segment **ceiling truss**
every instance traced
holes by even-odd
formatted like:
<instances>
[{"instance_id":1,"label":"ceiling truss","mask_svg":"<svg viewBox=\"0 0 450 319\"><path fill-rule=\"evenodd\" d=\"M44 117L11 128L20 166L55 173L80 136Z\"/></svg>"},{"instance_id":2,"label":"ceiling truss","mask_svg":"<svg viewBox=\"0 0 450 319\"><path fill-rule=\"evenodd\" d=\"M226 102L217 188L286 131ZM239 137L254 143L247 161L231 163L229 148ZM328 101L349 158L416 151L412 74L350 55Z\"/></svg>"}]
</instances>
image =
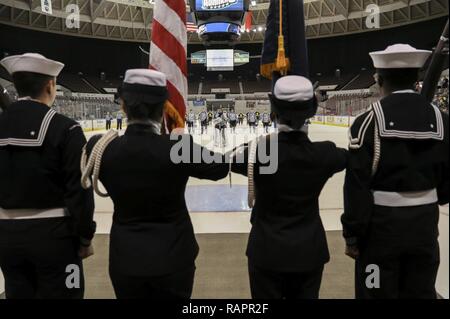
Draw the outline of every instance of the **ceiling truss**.
<instances>
[{"instance_id":1,"label":"ceiling truss","mask_svg":"<svg viewBox=\"0 0 450 319\"><path fill-rule=\"evenodd\" d=\"M144 0L52 0L52 15L42 13L40 0L0 0L0 24L4 24L37 30L69 35L115 40L141 42L147 42L151 36L151 26L153 11L153 5ZM306 34L308 38L315 38L326 37L377 30L366 23L370 18L368 9L374 5L379 14L379 28L388 28L431 19L448 15L449 4L448 0L305 0L305 14ZM256 5L251 7L252 15L252 29L242 32L241 41L251 43L262 42L264 38L264 29L269 7L269 0L259 0ZM71 23L74 12L69 9L75 7L79 9L79 24ZM200 43L198 35L194 32L188 34L188 43Z\"/></svg>"}]
</instances>

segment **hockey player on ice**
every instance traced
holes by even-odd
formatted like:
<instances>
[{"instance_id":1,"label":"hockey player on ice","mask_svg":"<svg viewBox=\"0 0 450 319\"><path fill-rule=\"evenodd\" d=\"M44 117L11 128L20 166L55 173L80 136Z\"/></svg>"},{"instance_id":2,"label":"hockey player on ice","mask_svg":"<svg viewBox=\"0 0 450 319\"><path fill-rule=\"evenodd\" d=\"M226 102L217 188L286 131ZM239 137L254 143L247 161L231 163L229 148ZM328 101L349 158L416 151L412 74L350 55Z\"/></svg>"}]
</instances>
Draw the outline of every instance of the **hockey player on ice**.
<instances>
[{"instance_id":1,"label":"hockey player on ice","mask_svg":"<svg viewBox=\"0 0 450 319\"><path fill-rule=\"evenodd\" d=\"M187 115L187 120L186 120L188 128L189 135L190 134L194 133L193 132L195 119L195 115L193 111L191 110Z\"/></svg>"},{"instance_id":2,"label":"hockey player on ice","mask_svg":"<svg viewBox=\"0 0 450 319\"><path fill-rule=\"evenodd\" d=\"M216 113L214 121L213 119L213 124L215 128L215 132L214 137L215 145L216 147L220 146L225 147L227 143L226 140L226 133L227 121L225 116L222 110L220 110Z\"/></svg>"},{"instance_id":3,"label":"hockey player on ice","mask_svg":"<svg viewBox=\"0 0 450 319\"><path fill-rule=\"evenodd\" d=\"M270 120L270 115L267 113L263 113L262 118L263 128L264 126L264 132L267 133L269 132Z\"/></svg>"},{"instance_id":4,"label":"hockey player on ice","mask_svg":"<svg viewBox=\"0 0 450 319\"><path fill-rule=\"evenodd\" d=\"M247 116L247 121L249 126L250 132L251 133L256 133L256 123L257 119L256 118L256 114L253 112L249 112Z\"/></svg>"},{"instance_id":5,"label":"hockey player on ice","mask_svg":"<svg viewBox=\"0 0 450 319\"><path fill-rule=\"evenodd\" d=\"M237 123L237 116L233 109L232 109L228 115L229 122L230 124L230 128L232 133L235 133L235 131Z\"/></svg>"},{"instance_id":6,"label":"hockey player on ice","mask_svg":"<svg viewBox=\"0 0 450 319\"><path fill-rule=\"evenodd\" d=\"M201 126L201 134L206 133L207 133L208 119L208 113L207 115L206 111L202 111L199 115L199 118Z\"/></svg>"}]
</instances>

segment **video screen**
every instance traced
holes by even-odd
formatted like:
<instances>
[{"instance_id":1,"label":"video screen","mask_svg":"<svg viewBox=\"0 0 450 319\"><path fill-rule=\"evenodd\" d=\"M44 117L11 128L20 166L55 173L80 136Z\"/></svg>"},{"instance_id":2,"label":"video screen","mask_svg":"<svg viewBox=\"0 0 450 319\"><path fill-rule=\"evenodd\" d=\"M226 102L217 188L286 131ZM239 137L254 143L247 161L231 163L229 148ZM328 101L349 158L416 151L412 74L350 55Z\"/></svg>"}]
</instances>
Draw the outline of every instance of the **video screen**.
<instances>
[{"instance_id":1,"label":"video screen","mask_svg":"<svg viewBox=\"0 0 450 319\"><path fill-rule=\"evenodd\" d=\"M218 50L207 50L207 71L232 71L234 68L234 49L220 49Z\"/></svg>"},{"instance_id":2,"label":"video screen","mask_svg":"<svg viewBox=\"0 0 450 319\"><path fill-rule=\"evenodd\" d=\"M235 65L242 65L250 62L250 56L249 52L240 51L236 50L234 53L234 61Z\"/></svg>"},{"instance_id":3,"label":"video screen","mask_svg":"<svg viewBox=\"0 0 450 319\"><path fill-rule=\"evenodd\" d=\"M191 64L206 64L206 51L201 51L197 52L191 53Z\"/></svg>"},{"instance_id":4,"label":"video screen","mask_svg":"<svg viewBox=\"0 0 450 319\"><path fill-rule=\"evenodd\" d=\"M229 33L240 34L240 28L238 25L231 23L217 22L213 22L215 23L208 23L200 26L198 30L198 31L200 35L208 33Z\"/></svg>"},{"instance_id":5,"label":"video screen","mask_svg":"<svg viewBox=\"0 0 450 319\"><path fill-rule=\"evenodd\" d=\"M198 11L243 11L244 9L244 0L196 0L195 5L195 10Z\"/></svg>"}]
</instances>

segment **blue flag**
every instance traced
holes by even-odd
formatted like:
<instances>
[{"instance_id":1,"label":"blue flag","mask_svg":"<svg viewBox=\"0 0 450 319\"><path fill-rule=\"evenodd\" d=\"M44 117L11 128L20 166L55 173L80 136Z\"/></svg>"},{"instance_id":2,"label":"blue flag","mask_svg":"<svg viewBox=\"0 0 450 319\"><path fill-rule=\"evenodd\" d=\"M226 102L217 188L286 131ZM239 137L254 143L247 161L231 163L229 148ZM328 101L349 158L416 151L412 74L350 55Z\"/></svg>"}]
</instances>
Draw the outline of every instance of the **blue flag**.
<instances>
[{"instance_id":1,"label":"blue flag","mask_svg":"<svg viewBox=\"0 0 450 319\"><path fill-rule=\"evenodd\" d=\"M267 22L261 61L261 75L272 80L274 73L277 77L280 75L299 75L308 77L309 73L307 47L305 32L304 7L303 0L275 0L271 0ZM280 20L281 19L282 31L280 34ZM282 1L281 13L280 10L280 1Z\"/></svg>"}]
</instances>

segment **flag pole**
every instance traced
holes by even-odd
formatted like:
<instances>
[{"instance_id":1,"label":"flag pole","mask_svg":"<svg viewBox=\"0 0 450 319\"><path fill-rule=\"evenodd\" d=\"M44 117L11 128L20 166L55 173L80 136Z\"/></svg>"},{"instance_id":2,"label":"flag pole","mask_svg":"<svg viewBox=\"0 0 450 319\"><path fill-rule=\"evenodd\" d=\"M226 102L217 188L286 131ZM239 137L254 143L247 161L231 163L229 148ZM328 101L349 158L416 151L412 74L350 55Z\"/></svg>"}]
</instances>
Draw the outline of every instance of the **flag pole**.
<instances>
[{"instance_id":1,"label":"flag pole","mask_svg":"<svg viewBox=\"0 0 450 319\"><path fill-rule=\"evenodd\" d=\"M444 64L446 59L448 59L449 31L449 20L447 20L444 30L441 36L438 44L433 55L424 80L422 89L420 94L423 96L430 102L433 100L438 83L441 76L442 68Z\"/></svg>"}]
</instances>

